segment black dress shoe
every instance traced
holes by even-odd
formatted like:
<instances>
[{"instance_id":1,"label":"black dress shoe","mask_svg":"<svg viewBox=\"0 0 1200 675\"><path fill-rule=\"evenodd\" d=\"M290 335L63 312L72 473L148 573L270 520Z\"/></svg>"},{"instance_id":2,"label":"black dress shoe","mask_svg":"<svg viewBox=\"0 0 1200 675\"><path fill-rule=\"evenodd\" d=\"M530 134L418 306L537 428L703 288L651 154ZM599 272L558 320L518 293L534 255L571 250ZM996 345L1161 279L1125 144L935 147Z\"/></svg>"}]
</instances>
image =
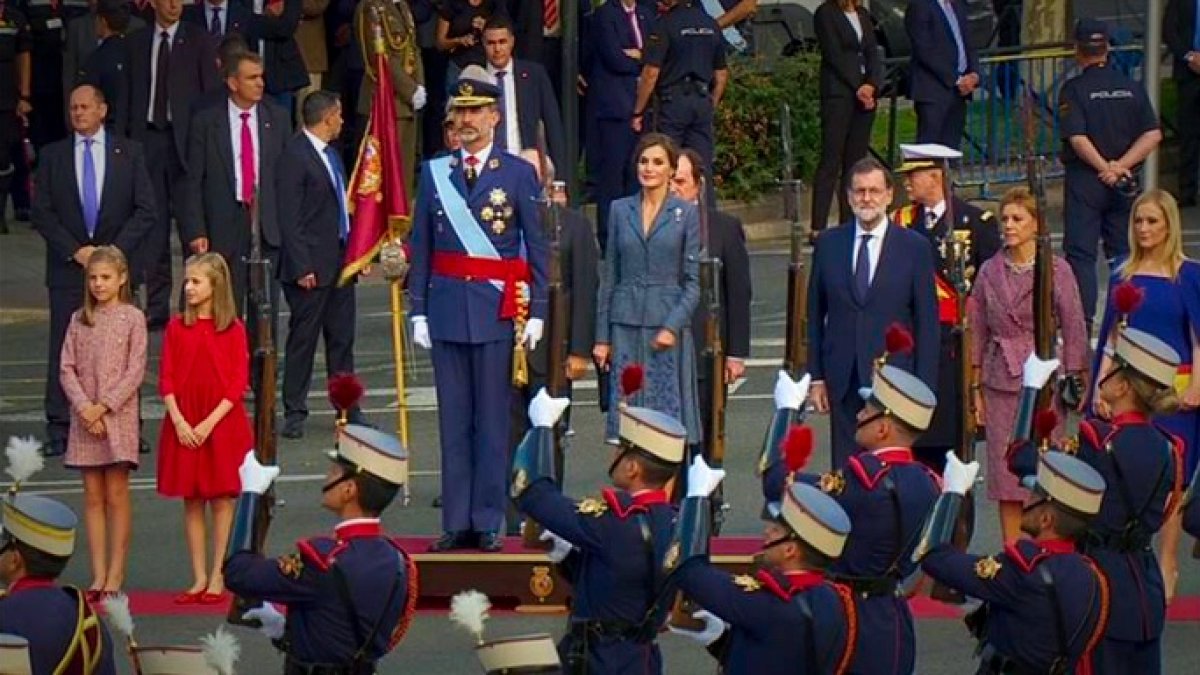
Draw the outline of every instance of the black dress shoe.
<instances>
[{"instance_id":1,"label":"black dress shoe","mask_svg":"<svg viewBox=\"0 0 1200 675\"><path fill-rule=\"evenodd\" d=\"M280 434L285 438L290 439L299 439L304 437L304 419L286 419Z\"/></svg>"},{"instance_id":2,"label":"black dress shoe","mask_svg":"<svg viewBox=\"0 0 1200 675\"><path fill-rule=\"evenodd\" d=\"M475 542L475 538L472 532L446 532L437 540L430 544L428 548L428 552L436 553L454 550L459 550L472 548Z\"/></svg>"},{"instance_id":3,"label":"black dress shoe","mask_svg":"<svg viewBox=\"0 0 1200 675\"><path fill-rule=\"evenodd\" d=\"M66 439L52 439L50 442L43 446L41 453L44 457L55 457L65 455L67 448L67 443Z\"/></svg>"},{"instance_id":4,"label":"black dress shoe","mask_svg":"<svg viewBox=\"0 0 1200 675\"><path fill-rule=\"evenodd\" d=\"M497 532L491 531L479 533L479 540L478 549L485 552L500 552L503 548L503 543L501 538Z\"/></svg>"}]
</instances>

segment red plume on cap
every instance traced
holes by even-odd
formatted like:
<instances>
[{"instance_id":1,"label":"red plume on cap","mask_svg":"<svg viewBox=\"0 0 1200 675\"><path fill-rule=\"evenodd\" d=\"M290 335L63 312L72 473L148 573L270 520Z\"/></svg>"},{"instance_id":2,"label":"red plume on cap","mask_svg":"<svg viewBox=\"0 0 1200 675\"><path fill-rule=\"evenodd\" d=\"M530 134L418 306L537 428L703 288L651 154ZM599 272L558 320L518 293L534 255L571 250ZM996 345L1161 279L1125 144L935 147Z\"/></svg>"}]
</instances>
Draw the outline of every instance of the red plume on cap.
<instances>
[{"instance_id":1,"label":"red plume on cap","mask_svg":"<svg viewBox=\"0 0 1200 675\"><path fill-rule=\"evenodd\" d=\"M903 325L898 322L894 322L888 326L885 335L885 349L888 354L906 354L911 352L914 346L914 340L911 333Z\"/></svg>"},{"instance_id":2,"label":"red plume on cap","mask_svg":"<svg viewBox=\"0 0 1200 675\"><path fill-rule=\"evenodd\" d=\"M642 389L644 382L644 367L639 363L631 363L622 370L620 376L620 384L622 396L627 398L633 395Z\"/></svg>"},{"instance_id":3,"label":"red plume on cap","mask_svg":"<svg viewBox=\"0 0 1200 675\"><path fill-rule=\"evenodd\" d=\"M812 428L802 424L793 424L789 429L780 444L782 449L785 462L789 473L793 473L802 469L807 465L813 451L814 439Z\"/></svg>"},{"instance_id":4,"label":"red plume on cap","mask_svg":"<svg viewBox=\"0 0 1200 675\"><path fill-rule=\"evenodd\" d=\"M1123 315L1128 315L1137 310L1144 300L1144 289L1138 287L1130 281L1125 281L1115 287L1113 293L1114 305L1117 311Z\"/></svg>"},{"instance_id":5,"label":"red plume on cap","mask_svg":"<svg viewBox=\"0 0 1200 675\"><path fill-rule=\"evenodd\" d=\"M1034 421L1034 435L1036 439L1044 443L1049 441L1052 433L1057 426L1058 422L1058 416L1056 412L1053 408L1047 408L1037 412Z\"/></svg>"},{"instance_id":6,"label":"red plume on cap","mask_svg":"<svg viewBox=\"0 0 1200 675\"><path fill-rule=\"evenodd\" d=\"M328 392L331 403L338 411L348 411L359 403L364 394L364 387L358 376L352 373L338 373L328 379Z\"/></svg>"}]
</instances>

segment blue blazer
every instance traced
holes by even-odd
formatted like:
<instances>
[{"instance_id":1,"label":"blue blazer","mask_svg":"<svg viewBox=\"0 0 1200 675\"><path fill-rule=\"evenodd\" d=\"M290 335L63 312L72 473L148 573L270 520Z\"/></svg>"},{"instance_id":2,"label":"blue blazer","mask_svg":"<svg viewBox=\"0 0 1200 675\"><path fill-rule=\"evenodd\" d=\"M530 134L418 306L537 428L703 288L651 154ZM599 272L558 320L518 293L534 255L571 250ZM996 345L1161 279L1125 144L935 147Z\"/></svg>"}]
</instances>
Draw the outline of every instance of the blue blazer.
<instances>
[{"instance_id":1,"label":"blue blazer","mask_svg":"<svg viewBox=\"0 0 1200 675\"><path fill-rule=\"evenodd\" d=\"M438 252L467 253L445 213L435 187L430 162L424 162L410 243L412 264L409 275L410 315L426 315L432 340L474 344L513 339L513 321L499 318L501 294L488 280L466 280L432 274L432 256ZM535 199L540 193L533 167L519 157L497 150L494 146L473 188L468 190L464 175L461 150L452 159L451 183L462 195L500 256L507 259L521 257L523 248L530 267L530 317L545 319L547 307L546 288L549 250ZM513 214L499 234L481 214L485 207L494 209L510 204ZM492 203L503 196L503 205Z\"/></svg>"},{"instance_id":2,"label":"blue blazer","mask_svg":"<svg viewBox=\"0 0 1200 675\"><path fill-rule=\"evenodd\" d=\"M302 129L290 139L277 165L276 180L277 211L282 253L280 257L279 278L283 283L294 283L309 273L315 273L318 287L330 287L338 281L343 261L340 246L340 219L339 200L344 201L344 196L338 194L320 155Z\"/></svg>"},{"instance_id":3,"label":"blue blazer","mask_svg":"<svg viewBox=\"0 0 1200 675\"><path fill-rule=\"evenodd\" d=\"M594 51L588 75L589 108L597 119L627 120L631 118L636 100L637 81L642 69L642 63L624 54L623 50L637 48L634 32L619 0L610 0L595 10L590 27L591 47ZM635 10L642 33L644 47L649 38L655 15L650 6L639 2Z\"/></svg>"},{"instance_id":4,"label":"blue blazer","mask_svg":"<svg viewBox=\"0 0 1200 675\"><path fill-rule=\"evenodd\" d=\"M889 223L873 280L865 300L860 300L854 291L853 260L855 225L850 222L825 231L818 239L813 257L808 299L808 369L814 380L824 380L833 399L839 400L847 393L853 369L857 368L863 386L867 386L873 369L872 361L883 353L886 329L892 322L899 322L912 332L915 343L913 354L891 356L888 363L914 373L936 391L940 339L932 251L924 235Z\"/></svg>"},{"instance_id":5,"label":"blue blazer","mask_svg":"<svg viewBox=\"0 0 1200 675\"><path fill-rule=\"evenodd\" d=\"M912 0L906 10L905 19L906 32L913 47L910 61L911 83L910 97L914 102L933 103L959 98L956 85L959 75L957 71L957 48L950 25L936 0ZM960 1L954 1L953 6L967 58L967 73L979 72L978 54L971 44L965 11Z\"/></svg>"},{"instance_id":6,"label":"blue blazer","mask_svg":"<svg viewBox=\"0 0 1200 675\"><path fill-rule=\"evenodd\" d=\"M611 342L611 324L640 327L669 329L678 336L690 323L699 301L699 266L700 244L698 215L695 206L673 196L668 196L647 237L642 234L641 197L639 193L613 202L610 209L609 236L604 263L605 267L597 303L596 341L602 343Z\"/></svg>"}]
</instances>

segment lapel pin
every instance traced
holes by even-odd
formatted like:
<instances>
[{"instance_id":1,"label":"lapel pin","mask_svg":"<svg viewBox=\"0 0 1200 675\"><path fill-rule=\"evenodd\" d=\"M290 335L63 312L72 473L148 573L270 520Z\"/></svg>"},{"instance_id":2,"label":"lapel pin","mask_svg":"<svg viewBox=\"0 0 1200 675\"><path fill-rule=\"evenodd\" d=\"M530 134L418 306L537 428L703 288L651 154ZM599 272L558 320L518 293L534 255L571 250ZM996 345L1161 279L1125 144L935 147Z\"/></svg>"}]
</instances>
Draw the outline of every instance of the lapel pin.
<instances>
[{"instance_id":1,"label":"lapel pin","mask_svg":"<svg viewBox=\"0 0 1200 675\"><path fill-rule=\"evenodd\" d=\"M499 168L500 164L499 159L495 158L490 159L488 164L488 168L494 170Z\"/></svg>"}]
</instances>

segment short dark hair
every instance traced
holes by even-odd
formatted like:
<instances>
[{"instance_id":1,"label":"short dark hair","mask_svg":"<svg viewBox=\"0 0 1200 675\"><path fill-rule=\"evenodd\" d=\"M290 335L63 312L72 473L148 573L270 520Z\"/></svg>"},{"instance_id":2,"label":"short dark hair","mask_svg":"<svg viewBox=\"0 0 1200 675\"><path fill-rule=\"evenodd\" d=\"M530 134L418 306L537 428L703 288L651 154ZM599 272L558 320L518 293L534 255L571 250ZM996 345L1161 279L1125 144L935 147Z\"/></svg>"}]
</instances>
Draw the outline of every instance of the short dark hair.
<instances>
[{"instance_id":1,"label":"short dark hair","mask_svg":"<svg viewBox=\"0 0 1200 675\"><path fill-rule=\"evenodd\" d=\"M655 132L651 132L642 136L637 145L633 154L635 166L638 161L644 152L653 147L662 147L666 152L668 156L668 161L673 171L676 168L680 151L674 141L668 136L664 134Z\"/></svg>"},{"instance_id":2,"label":"short dark hair","mask_svg":"<svg viewBox=\"0 0 1200 675\"><path fill-rule=\"evenodd\" d=\"M502 29L506 30L515 37L515 28L512 20L505 13L496 13L489 17L486 21L483 28L483 32Z\"/></svg>"},{"instance_id":3,"label":"short dark hair","mask_svg":"<svg viewBox=\"0 0 1200 675\"><path fill-rule=\"evenodd\" d=\"M833 564L834 559L819 551L807 542L797 536L795 539L801 549L805 564L809 567L815 569L826 569Z\"/></svg>"},{"instance_id":4,"label":"short dark hair","mask_svg":"<svg viewBox=\"0 0 1200 675\"><path fill-rule=\"evenodd\" d=\"M671 479L677 475L679 467L666 462L660 459L641 448L622 440L620 445L626 456L636 462L641 469L644 482L655 487L665 486Z\"/></svg>"},{"instance_id":5,"label":"short dark hair","mask_svg":"<svg viewBox=\"0 0 1200 675\"><path fill-rule=\"evenodd\" d=\"M1054 516L1054 530L1062 538L1074 541L1078 540L1084 536L1088 529L1091 516L1085 515L1054 500L1050 500L1047 504Z\"/></svg>"},{"instance_id":6,"label":"short dark hair","mask_svg":"<svg viewBox=\"0 0 1200 675\"><path fill-rule=\"evenodd\" d=\"M866 156L854 163L851 167L849 173L849 180L846 186L846 190L849 191L853 182L853 178L857 176L870 174L877 171L883 173L887 189L891 190L894 189L894 178L890 170L878 160L871 156Z\"/></svg>"},{"instance_id":7,"label":"short dark hair","mask_svg":"<svg viewBox=\"0 0 1200 675\"><path fill-rule=\"evenodd\" d=\"M108 28L118 33L124 33L128 27L131 15L131 11L128 0L98 0L96 7L96 15L103 19Z\"/></svg>"},{"instance_id":8,"label":"short dark hair","mask_svg":"<svg viewBox=\"0 0 1200 675\"><path fill-rule=\"evenodd\" d=\"M343 478L348 475L357 488L358 504L364 512L374 517L379 516L395 498L399 491L399 486L360 469L356 465L341 459L335 461L343 469Z\"/></svg>"},{"instance_id":9,"label":"short dark hair","mask_svg":"<svg viewBox=\"0 0 1200 675\"><path fill-rule=\"evenodd\" d=\"M255 52L246 49L246 50L236 52L231 55L228 61L222 61L224 78L234 77L239 71L241 63L248 61L259 65L263 65L263 61L261 56Z\"/></svg>"},{"instance_id":10,"label":"short dark hair","mask_svg":"<svg viewBox=\"0 0 1200 675\"><path fill-rule=\"evenodd\" d=\"M234 32L227 32L221 40L218 46L217 54L218 58L222 64L231 63L234 59L236 54L249 51L249 47L245 39L240 33Z\"/></svg>"},{"instance_id":11,"label":"short dark hair","mask_svg":"<svg viewBox=\"0 0 1200 675\"><path fill-rule=\"evenodd\" d=\"M703 158L694 148L685 148L680 151L676 164L678 164L678 159L687 159L692 167L691 173L694 181L699 184L704 175L706 168Z\"/></svg>"},{"instance_id":12,"label":"short dark hair","mask_svg":"<svg viewBox=\"0 0 1200 675\"><path fill-rule=\"evenodd\" d=\"M11 543L23 560L27 576L48 579L57 579L65 569L69 561L69 556L58 556L52 555L14 539Z\"/></svg>"},{"instance_id":13,"label":"short dark hair","mask_svg":"<svg viewBox=\"0 0 1200 675\"><path fill-rule=\"evenodd\" d=\"M323 90L316 90L309 93L304 99L302 105L302 114L303 122L306 127L314 126L322 121L331 110L341 103L339 96L331 92Z\"/></svg>"}]
</instances>

